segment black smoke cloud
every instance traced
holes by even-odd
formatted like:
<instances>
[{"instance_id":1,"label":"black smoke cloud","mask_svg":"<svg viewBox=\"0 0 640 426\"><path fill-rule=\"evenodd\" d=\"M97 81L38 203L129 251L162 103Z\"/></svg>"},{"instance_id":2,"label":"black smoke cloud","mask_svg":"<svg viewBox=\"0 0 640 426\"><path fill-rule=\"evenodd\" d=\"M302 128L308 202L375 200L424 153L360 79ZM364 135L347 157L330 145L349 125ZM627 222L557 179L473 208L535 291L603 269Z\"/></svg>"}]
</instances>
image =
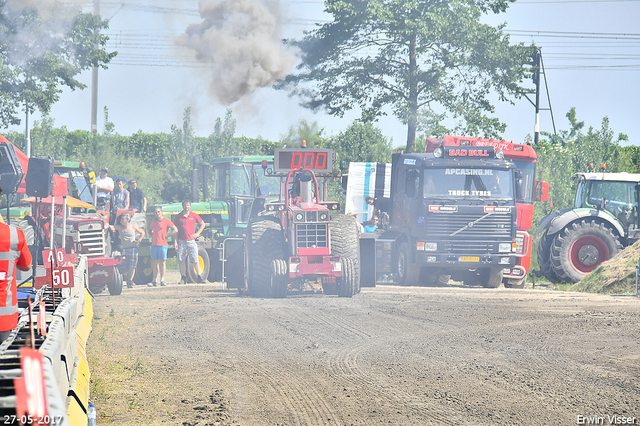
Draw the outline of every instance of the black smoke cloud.
<instances>
[{"instance_id":1,"label":"black smoke cloud","mask_svg":"<svg viewBox=\"0 0 640 426\"><path fill-rule=\"evenodd\" d=\"M294 51L284 49L281 40L281 21L278 1L262 2L255 0L204 0L199 3L199 13L203 20L202 23L190 25L178 40L178 45L192 49L197 60L206 65L210 94L223 105L229 105L261 88L272 86L275 81L286 76L295 64L296 59Z\"/></svg>"}]
</instances>

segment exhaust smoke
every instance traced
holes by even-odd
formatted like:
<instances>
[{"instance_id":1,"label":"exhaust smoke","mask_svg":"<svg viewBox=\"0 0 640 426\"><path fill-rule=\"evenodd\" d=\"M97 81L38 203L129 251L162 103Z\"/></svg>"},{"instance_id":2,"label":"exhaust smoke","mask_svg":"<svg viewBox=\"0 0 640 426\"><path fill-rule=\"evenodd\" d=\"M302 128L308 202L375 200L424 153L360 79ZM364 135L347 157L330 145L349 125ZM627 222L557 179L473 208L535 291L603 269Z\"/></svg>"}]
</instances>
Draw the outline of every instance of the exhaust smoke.
<instances>
[{"instance_id":1,"label":"exhaust smoke","mask_svg":"<svg viewBox=\"0 0 640 426\"><path fill-rule=\"evenodd\" d=\"M199 13L203 20L200 24L190 25L176 43L193 50L198 61L206 65L210 94L223 105L229 105L254 92L259 88L272 86L275 81L285 77L295 64L296 59L293 51L285 49L281 42L281 22L279 1L235 0L204 0L199 3Z\"/></svg>"}]
</instances>

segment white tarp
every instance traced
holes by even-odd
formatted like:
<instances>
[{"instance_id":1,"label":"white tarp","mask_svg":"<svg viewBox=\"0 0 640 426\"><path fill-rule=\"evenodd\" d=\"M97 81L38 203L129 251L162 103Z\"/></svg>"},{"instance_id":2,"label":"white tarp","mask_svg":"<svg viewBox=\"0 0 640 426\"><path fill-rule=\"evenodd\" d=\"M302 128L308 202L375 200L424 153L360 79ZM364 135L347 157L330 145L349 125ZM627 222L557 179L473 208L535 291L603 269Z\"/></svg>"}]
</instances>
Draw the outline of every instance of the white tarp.
<instances>
[{"instance_id":1,"label":"white tarp","mask_svg":"<svg viewBox=\"0 0 640 426\"><path fill-rule=\"evenodd\" d=\"M361 163L351 162L349 167L346 196L345 213L356 213L358 222L363 223L369 220L373 211L373 206L366 204L366 198L371 197L375 198L390 198L391 163Z\"/></svg>"}]
</instances>

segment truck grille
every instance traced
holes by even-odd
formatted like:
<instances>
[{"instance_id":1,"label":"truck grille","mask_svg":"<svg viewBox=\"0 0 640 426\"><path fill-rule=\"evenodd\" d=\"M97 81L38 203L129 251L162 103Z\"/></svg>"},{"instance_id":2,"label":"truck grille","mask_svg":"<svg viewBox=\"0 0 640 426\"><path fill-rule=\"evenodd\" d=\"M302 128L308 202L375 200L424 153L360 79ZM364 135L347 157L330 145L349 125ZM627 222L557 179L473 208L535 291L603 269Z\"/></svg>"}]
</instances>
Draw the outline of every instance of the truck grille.
<instances>
[{"instance_id":1,"label":"truck grille","mask_svg":"<svg viewBox=\"0 0 640 426\"><path fill-rule=\"evenodd\" d=\"M300 224L296 225L296 242L298 248L328 248L328 227L326 223L321 224Z\"/></svg>"},{"instance_id":2,"label":"truck grille","mask_svg":"<svg viewBox=\"0 0 640 426\"><path fill-rule=\"evenodd\" d=\"M91 222L91 227L86 223L81 223L79 226L79 240L82 244L83 250L86 255L91 257L94 256L104 256L105 254L103 224L100 222Z\"/></svg>"},{"instance_id":3,"label":"truck grille","mask_svg":"<svg viewBox=\"0 0 640 426\"><path fill-rule=\"evenodd\" d=\"M425 220L429 236L449 240L464 240L465 244L472 244L467 240L476 238L481 239L483 242L510 239L513 226L511 215L499 214L494 214L486 217L476 223L473 223L485 214L472 213L474 214L428 214ZM468 227L461 231L464 226ZM469 226L470 222L474 225Z\"/></svg>"}]
</instances>

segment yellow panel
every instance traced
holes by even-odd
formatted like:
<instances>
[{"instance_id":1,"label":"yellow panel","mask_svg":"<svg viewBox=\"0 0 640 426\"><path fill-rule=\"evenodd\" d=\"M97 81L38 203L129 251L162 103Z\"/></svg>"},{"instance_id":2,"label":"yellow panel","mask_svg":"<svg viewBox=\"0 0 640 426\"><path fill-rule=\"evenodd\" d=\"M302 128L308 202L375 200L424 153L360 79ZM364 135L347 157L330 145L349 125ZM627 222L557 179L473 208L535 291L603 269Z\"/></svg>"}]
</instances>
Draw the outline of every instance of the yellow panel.
<instances>
[{"instance_id":1,"label":"yellow panel","mask_svg":"<svg viewBox=\"0 0 640 426\"><path fill-rule=\"evenodd\" d=\"M86 321L83 316L83 318L79 323L76 330L77 334L81 340L82 339L85 343L87 342L92 329L91 324L90 322Z\"/></svg>"},{"instance_id":2,"label":"yellow panel","mask_svg":"<svg viewBox=\"0 0 640 426\"><path fill-rule=\"evenodd\" d=\"M86 413L73 396L67 397L67 413L69 424L72 426L86 426L88 422L88 418Z\"/></svg>"},{"instance_id":3,"label":"yellow panel","mask_svg":"<svg viewBox=\"0 0 640 426\"><path fill-rule=\"evenodd\" d=\"M87 320L91 323L93 318L93 300L91 296L88 291L88 290L85 289L85 302L84 307L83 314Z\"/></svg>"},{"instance_id":4,"label":"yellow panel","mask_svg":"<svg viewBox=\"0 0 640 426\"><path fill-rule=\"evenodd\" d=\"M79 356L76 375L76 380L74 388L69 390L69 394L74 393L77 397L77 399L87 407L89 402L90 382L90 373L88 363L85 358Z\"/></svg>"},{"instance_id":5,"label":"yellow panel","mask_svg":"<svg viewBox=\"0 0 640 426\"><path fill-rule=\"evenodd\" d=\"M74 355L78 356L81 356L85 358L86 358L86 342L82 340L80 336L76 333L76 337L78 344L78 350L76 354Z\"/></svg>"}]
</instances>

